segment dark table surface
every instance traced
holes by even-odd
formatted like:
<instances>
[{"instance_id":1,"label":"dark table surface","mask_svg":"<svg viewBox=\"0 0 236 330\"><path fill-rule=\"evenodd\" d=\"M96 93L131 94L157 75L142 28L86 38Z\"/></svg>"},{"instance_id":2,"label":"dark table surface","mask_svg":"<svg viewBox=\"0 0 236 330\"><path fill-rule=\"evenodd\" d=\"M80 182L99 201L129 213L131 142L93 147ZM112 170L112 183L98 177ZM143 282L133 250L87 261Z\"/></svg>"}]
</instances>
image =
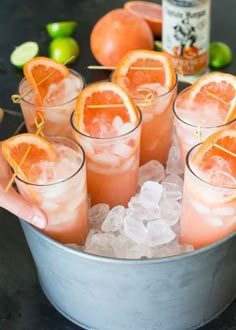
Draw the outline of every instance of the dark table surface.
<instances>
[{"instance_id":1,"label":"dark table surface","mask_svg":"<svg viewBox=\"0 0 236 330\"><path fill-rule=\"evenodd\" d=\"M36 1L28 0L0 0L0 107L7 109L3 122L0 126L0 141L11 136L22 122L22 118L19 106L12 104L10 96L17 91L17 86L22 76L22 71L15 68L10 64L9 58L14 47L28 40L37 41L40 47L40 54L47 56L47 49L50 40L44 26L49 22L67 20L75 20L79 23L75 36L81 47L81 53L79 59L72 67L83 74L88 83L97 80L106 78L107 72L96 72L87 70L87 65L96 63L90 51L89 40L90 32L97 19L113 8L122 7L125 1L113 0L45 0ZM73 324L58 313L50 304L42 292L38 282L35 268L22 231L17 218L0 208L0 330L73 330L81 328ZM222 71L236 74L236 44L235 40L236 22L235 16L236 10L236 0L212 0L211 41L223 41L229 44L235 55L233 62ZM201 328L201 330L236 330L236 301L230 307L212 322Z\"/></svg>"}]
</instances>

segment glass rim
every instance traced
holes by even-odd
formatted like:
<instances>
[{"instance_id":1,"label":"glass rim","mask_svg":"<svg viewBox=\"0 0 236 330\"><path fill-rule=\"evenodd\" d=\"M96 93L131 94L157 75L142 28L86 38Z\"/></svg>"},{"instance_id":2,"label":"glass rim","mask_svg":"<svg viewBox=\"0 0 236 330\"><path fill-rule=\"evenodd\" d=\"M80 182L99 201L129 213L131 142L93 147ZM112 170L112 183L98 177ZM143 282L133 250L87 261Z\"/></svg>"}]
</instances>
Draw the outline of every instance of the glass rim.
<instances>
[{"instance_id":1,"label":"glass rim","mask_svg":"<svg viewBox=\"0 0 236 330\"><path fill-rule=\"evenodd\" d=\"M60 139L64 139L74 143L82 153L82 160L80 165L78 169L72 174L68 177L56 182L51 183L39 184L31 182L25 181L25 180L20 178L17 174L16 179L28 186L39 187L47 187L54 186L60 184L69 180L78 174L84 166L86 161L85 152L82 146L76 141L75 140L68 137L58 136L46 136L46 139L55 139L59 138Z\"/></svg>"},{"instance_id":2,"label":"glass rim","mask_svg":"<svg viewBox=\"0 0 236 330\"><path fill-rule=\"evenodd\" d=\"M195 145L187 152L186 159L186 167L191 174L196 178L205 184L212 188L215 188L219 190L229 190L236 191L236 187L219 186L215 184L210 183L205 180L195 173L195 172L192 167L191 162L191 158L193 151L200 147L201 144L202 146L202 142Z\"/></svg>"},{"instance_id":3,"label":"glass rim","mask_svg":"<svg viewBox=\"0 0 236 330\"><path fill-rule=\"evenodd\" d=\"M175 83L170 90L167 91L163 94L154 96L153 99L154 100L163 98L167 95L172 93L176 88L177 90L178 82L178 75L175 73L176 78ZM144 97L143 96L137 97L133 97L133 96L129 94L129 95L132 99L134 101L138 100L139 101L144 99ZM114 72L114 70L110 75L109 79L112 83L113 82L112 77L112 76ZM154 102L153 101L152 103L150 103L151 106L153 102L154 104ZM118 84L115 82L114 82L114 83ZM148 105L146 106L149 106L149 104Z\"/></svg>"},{"instance_id":4,"label":"glass rim","mask_svg":"<svg viewBox=\"0 0 236 330\"><path fill-rule=\"evenodd\" d=\"M175 83L172 87L172 88L167 91L163 94L154 96L152 100L151 100L152 102L150 104L151 105L158 99L164 98L165 97L173 92L174 92L175 89L177 89L178 83L178 76L176 73L176 78ZM134 101L137 100L143 100L144 98L140 96L141 97L135 97L131 96L131 97ZM149 106L149 104L147 105ZM150 91L151 93L151 90Z\"/></svg>"},{"instance_id":5,"label":"glass rim","mask_svg":"<svg viewBox=\"0 0 236 330\"><path fill-rule=\"evenodd\" d=\"M136 106L137 109L139 114L139 119L137 123L134 128L133 128L129 131L121 135L109 137L95 137L84 133L78 130L75 126L74 121L74 117L75 111L73 111L70 117L70 122L72 129L73 130L77 133L89 139L91 139L99 141L111 141L119 138L124 137L132 133L133 132L141 125L142 121L142 113L140 109Z\"/></svg>"},{"instance_id":6,"label":"glass rim","mask_svg":"<svg viewBox=\"0 0 236 330\"><path fill-rule=\"evenodd\" d=\"M51 109L57 107L61 107L73 102L77 99L78 95L63 103L50 105L46 105L42 104L43 105L37 105L27 100L23 97L20 102L21 103L22 101L32 106L36 106L39 108ZM81 90L85 89L86 83L84 76L80 73L72 69L69 69L70 73L75 76L82 81L82 85ZM24 82L27 81L26 77L23 77L20 82L18 88L19 95L21 96L20 89ZM29 87L30 89L30 86Z\"/></svg>"},{"instance_id":7,"label":"glass rim","mask_svg":"<svg viewBox=\"0 0 236 330\"><path fill-rule=\"evenodd\" d=\"M176 108L176 103L179 96L187 92L191 87L192 86L189 86L185 88L178 94L173 103L173 105L172 107L175 118L179 120L182 123L190 127L197 128L198 128L198 124L192 124L184 120L177 114ZM211 129L215 128L219 129L223 128L227 125L229 125L235 122L236 122L236 118L234 118L234 119L227 123L224 123L219 125L209 126L205 126L201 125L201 129Z\"/></svg>"}]
</instances>

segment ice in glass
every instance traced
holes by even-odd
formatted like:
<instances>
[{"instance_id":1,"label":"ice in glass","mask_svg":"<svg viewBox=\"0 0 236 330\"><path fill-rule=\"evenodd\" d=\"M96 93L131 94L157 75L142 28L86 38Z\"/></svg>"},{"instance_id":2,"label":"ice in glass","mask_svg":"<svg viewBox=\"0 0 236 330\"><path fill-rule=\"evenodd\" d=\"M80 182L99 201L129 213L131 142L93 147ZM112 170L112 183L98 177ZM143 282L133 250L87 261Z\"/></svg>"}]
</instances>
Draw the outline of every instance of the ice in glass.
<instances>
[{"instance_id":1,"label":"ice in glass","mask_svg":"<svg viewBox=\"0 0 236 330\"><path fill-rule=\"evenodd\" d=\"M157 83L155 83L143 86L139 86L140 90L142 88L148 89L154 96L150 99L142 97L133 97L135 102L142 112L143 119L142 124L140 156L140 164L142 165L152 160L157 160L164 165L166 165L170 148L172 143L173 119L173 114L172 110L173 102L176 96L177 90L177 83L170 91Z\"/></svg>"},{"instance_id":2,"label":"ice in glass","mask_svg":"<svg viewBox=\"0 0 236 330\"><path fill-rule=\"evenodd\" d=\"M79 142L85 150L86 156L88 191L90 195L92 205L99 203L107 203L111 207L118 205L122 205L126 206L131 197L136 193L138 185L139 157L140 147L141 123L141 112L135 105L126 92L117 85L109 82L102 82L89 85L83 90L77 100L75 112L71 118L71 122L75 140Z\"/></svg>"},{"instance_id":3,"label":"ice in glass","mask_svg":"<svg viewBox=\"0 0 236 330\"><path fill-rule=\"evenodd\" d=\"M177 132L182 159L184 165L186 155L189 149L215 132L222 129L236 127L236 76L230 74L219 72L212 72L203 76L196 81L189 87L185 89L176 97L173 108L175 117L175 124Z\"/></svg>"},{"instance_id":4,"label":"ice in glass","mask_svg":"<svg viewBox=\"0 0 236 330\"><path fill-rule=\"evenodd\" d=\"M112 76L112 81L124 88L131 97L142 112L143 118L141 137L140 160L141 166L151 160L156 160L160 162L165 166L167 161L168 155L172 140L173 118L172 106L177 92L177 79L173 64L170 58L167 54L153 51L141 50L136 50L127 53L119 62Z\"/></svg>"},{"instance_id":5,"label":"ice in glass","mask_svg":"<svg viewBox=\"0 0 236 330\"><path fill-rule=\"evenodd\" d=\"M56 157L53 161L43 160L31 164L27 180L17 177L16 182L18 190L23 197L35 203L46 212L48 219L48 226L42 231L52 238L62 243L75 243L80 245L84 244L89 229L88 222L88 201L86 181L85 156L82 148L73 140L63 137L50 137L49 140L56 152Z\"/></svg>"},{"instance_id":6,"label":"ice in glass","mask_svg":"<svg viewBox=\"0 0 236 330\"><path fill-rule=\"evenodd\" d=\"M190 86L178 94L174 102L173 111L174 111L175 121L174 119L180 149L181 157L184 165L187 153L192 147L200 142L215 132L221 129L225 128L236 127L236 118L229 121L229 122L222 124L224 119L222 115L221 107L209 104L210 103L203 103L199 105L189 100L188 95L190 88Z\"/></svg>"},{"instance_id":7,"label":"ice in glass","mask_svg":"<svg viewBox=\"0 0 236 330\"><path fill-rule=\"evenodd\" d=\"M184 186L181 221L180 222L180 238L182 244L191 244L196 248L200 248L217 241L236 231L236 186L235 157L227 157L224 151L219 151L215 145L207 150L203 157L196 161L196 155L200 149L201 144L195 146L188 152L185 169ZM236 150L234 142L234 155ZM234 141L236 133L234 129ZM226 145L223 142L222 146Z\"/></svg>"},{"instance_id":8,"label":"ice in glass","mask_svg":"<svg viewBox=\"0 0 236 330\"><path fill-rule=\"evenodd\" d=\"M25 122L26 128L28 132L35 133L37 130L35 120L41 121L39 116L37 119L37 115L38 111L44 118L44 122L43 133L46 135L61 136L72 137L70 122L70 116L74 109L76 100L80 92L84 87L84 79L80 74L72 70L70 70L69 76L58 82L50 84L42 101L42 105L36 103L34 90L30 86L26 78L21 81L19 87L19 93L22 98L20 103ZM32 91L24 96L27 91Z\"/></svg>"},{"instance_id":9,"label":"ice in glass","mask_svg":"<svg viewBox=\"0 0 236 330\"><path fill-rule=\"evenodd\" d=\"M139 158L140 147L141 119L141 114L137 127L123 122L119 116L115 117L112 123L111 129L107 131L107 127L102 122L98 123L100 130L105 132L98 137L91 135L86 135L75 128L74 121L72 115L72 124L75 139L82 145L86 153L87 175L88 191L91 198L91 204L106 203L111 207L118 205L122 205L127 206L128 202L132 196L136 194L138 182Z\"/></svg>"}]
</instances>

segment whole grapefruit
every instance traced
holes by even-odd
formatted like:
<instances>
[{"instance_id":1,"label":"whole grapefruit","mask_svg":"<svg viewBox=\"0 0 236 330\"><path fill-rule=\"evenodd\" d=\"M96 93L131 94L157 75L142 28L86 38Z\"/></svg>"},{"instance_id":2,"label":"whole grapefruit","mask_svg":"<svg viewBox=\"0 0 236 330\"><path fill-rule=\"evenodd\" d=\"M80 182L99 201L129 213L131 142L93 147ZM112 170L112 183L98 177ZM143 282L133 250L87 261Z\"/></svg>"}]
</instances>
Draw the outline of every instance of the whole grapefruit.
<instances>
[{"instance_id":1,"label":"whole grapefruit","mask_svg":"<svg viewBox=\"0 0 236 330\"><path fill-rule=\"evenodd\" d=\"M122 8L118 9L114 9L98 20L91 32L90 39L90 46L93 55L100 64L107 66L116 66L120 59L129 51L137 49L145 49L152 50L154 45L154 41L152 32L149 26L144 19L133 14Z\"/></svg>"}]
</instances>

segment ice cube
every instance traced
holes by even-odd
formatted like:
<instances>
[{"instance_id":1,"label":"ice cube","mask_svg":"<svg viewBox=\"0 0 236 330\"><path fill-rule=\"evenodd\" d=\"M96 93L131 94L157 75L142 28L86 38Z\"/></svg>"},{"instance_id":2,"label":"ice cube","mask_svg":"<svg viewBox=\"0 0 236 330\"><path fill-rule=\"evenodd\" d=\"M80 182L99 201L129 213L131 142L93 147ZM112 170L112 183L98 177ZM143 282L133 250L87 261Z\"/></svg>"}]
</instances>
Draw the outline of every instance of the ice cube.
<instances>
[{"instance_id":1,"label":"ice cube","mask_svg":"<svg viewBox=\"0 0 236 330\"><path fill-rule=\"evenodd\" d=\"M217 207L212 209L213 213L220 216L233 216L235 212L233 207L228 207L224 206L226 207Z\"/></svg>"},{"instance_id":2,"label":"ice cube","mask_svg":"<svg viewBox=\"0 0 236 330\"><path fill-rule=\"evenodd\" d=\"M147 227L148 235L147 233L148 239L148 243L150 247L158 245L166 244L172 241L177 236L167 223L163 220L155 220L147 223Z\"/></svg>"},{"instance_id":3,"label":"ice cube","mask_svg":"<svg viewBox=\"0 0 236 330\"><path fill-rule=\"evenodd\" d=\"M146 242L145 240L144 242L137 244L135 244L128 249L126 253L126 257L129 259L146 259L150 257L150 251L149 247Z\"/></svg>"},{"instance_id":4,"label":"ice cube","mask_svg":"<svg viewBox=\"0 0 236 330\"><path fill-rule=\"evenodd\" d=\"M191 202L193 206L197 211L198 212L202 214L207 214L211 213L211 209L207 206L195 200L194 200Z\"/></svg>"},{"instance_id":5,"label":"ice cube","mask_svg":"<svg viewBox=\"0 0 236 330\"><path fill-rule=\"evenodd\" d=\"M61 80L61 81L57 83L53 83L49 85L47 93L43 100L43 104L47 106L51 106L61 104L65 103L64 102L64 96L65 98L64 89L64 80Z\"/></svg>"},{"instance_id":6,"label":"ice cube","mask_svg":"<svg viewBox=\"0 0 236 330\"><path fill-rule=\"evenodd\" d=\"M139 203L141 202L135 200L133 197L129 203L129 208L127 212L128 215L137 220L146 221L147 221L160 218L160 210L158 205L149 204L145 203Z\"/></svg>"},{"instance_id":7,"label":"ice cube","mask_svg":"<svg viewBox=\"0 0 236 330\"><path fill-rule=\"evenodd\" d=\"M168 199L164 197L164 198L161 199L160 204L160 215L161 219L165 220L170 226L173 226L174 225L179 221L181 213L181 206L179 202L173 199Z\"/></svg>"},{"instance_id":8,"label":"ice cube","mask_svg":"<svg viewBox=\"0 0 236 330\"><path fill-rule=\"evenodd\" d=\"M182 193L178 184L171 182L162 182L163 187L165 188L164 191L165 194L167 199L169 199L180 200L182 197Z\"/></svg>"},{"instance_id":9,"label":"ice cube","mask_svg":"<svg viewBox=\"0 0 236 330\"><path fill-rule=\"evenodd\" d=\"M215 227L219 227L224 226L224 221L219 217L212 215L213 216L209 216L206 220L209 224Z\"/></svg>"},{"instance_id":10,"label":"ice cube","mask_svg":"<svg viewBox=\"0 0 236 330\"><path fill-rule=\"evenodd\" d=\"M133 150L133 148L128 145L124 143L118 143L120 144L116 143L118 144L113 144L111 148L111 153L114 155L116 155L123 158L128 158L131 154Z\"/></svg>"},{"instance_id":11,"label":"ice cube","mask_svg":"<svg viewBox=\"0 0 236 330\"><path fill-rule=\"evenodd\" d=\"M96 154L93 156L93 160L100 163L111 165L118 166L120 162L120 157L106 153L98 153L100 154Z\"/></svg>"},{"instance_id":12,"label":"ice cube","mask_svg":"<svg viewBox=\"0 0 236 330\"><path fill-rule=\"evenodd\" d=\"M126 214L126 210L123 206L119 205L110 210L101 226L102 231L107 232L122 232L123 228L124 220L124 218Z\"/></svg>"},{"instance_id":13,"label":"ice cube","mask_svg":"<svg viewBox=\"0 0 236 330\"><path fill-rule=\"evenodd\" d=\"M83 87L83 82L80 78L73 76L75 75L70 75L70 76L64 79L64 103L65 103L74 99L78 96Z\"/></svg>"},{"instance_id":14,"label":"ice cube","mask_svg":"<svg viewBox=\"0 0 236 330\"><path fill-rule=\"evenodd\" d=\"M137 88L137 92L141 92L142 90L146 90L152 92L153 92L154 96L159 95L157 96L163 95L167 93L168 93L169 89L161 84L159 83L148 83L140 85Z\"/></svg>"},{"instance_id":15,"label":"ice cube","mask_svg":"<svg viewBox=\"0 0 236 330\"><path fill-rule=\"evenodd\" d=\"M171 242L167 244L160 246L156 246L151 249L151 257L154 258L159 258L173 256L182 254L187 253L193 251L193 247L190 245L180 245L176 239Z\"/></svg>"},{"instance_id":16,"label":"ice cube","mask_svg":"<svg viewBox=\"0 0 236 330\"><path fill-rule=\"evenodd\" d=\"M108 121L104 118L98 118L94 117L89 127L89 130L88 135L98 138L107 138L117 136L117 134L114 130L111 124L112 123L106 122Z\"/></svg>"},{"instance_id":17,"label":"ice cube","mask_svg":"<svg viewBox=\"0 0 236 330\"><path fill-rule=\"evenodd\" d=\"M113 126L114 130L119 131L119 130L123 125L124 124L122 118L119 116L115 116L115 117L112 122L112 128Z\"/></svg>"},{"instance_id":18,"label":"ice cube","mask_svg":"<svg viewBox=\"0 0 236 330\"><path fill-rule=\"evenodd\" d=\"M169 174L183 174L184 171L181 157L179 147L174 145L172 145L169 152L166 169L166 173Z\"/></svg>"},{"instance_id":19,"label":"ice cube","mask_svg":"<svg viewBox=\"0 0 236 330\"><path fill-rule=\"evenodd\" d=\"M225 172L228 170L230 173L231 171L231 169L224 168L226 169L223 171L219 170L219 168L217 168L217 164L214 164L216 165L207 172L209 173L206 173L205 177L207 181L214 185L223 187L236 188L236 180L234 176L229 173Z\"/></svg>"},{"instance_id":20,"label":"ice cube","mask_svg":"<svg viewBox=\"0 0 236 330\"><path fill-rule=\"evenodd\" d=\"M110 257L114 257L114 252L112 247L113 245L113 241L115 238L113 234L109 233L94 233L88 241L87 239L84 249L85 252L97 255Z\"/></svg>"},{"instance_id":21,"label":"ice cube","mask_svg":"<svg viewBox=\"0 0 236 330\"><path fill-rule=\"evenodd\" d=\"M182 192L183 188L183 181L182 177L181 177L178 175L173 173L168 175L167 175L161 183L163 184L166 183L174 183L178 186L180 191Z\"/></svg>"},{"instance_id":22,"label":"ice cube","mask_svg":"<svg viewBox=\"0 0 236 330\"><path fill-rule=\"evenodd\" d=\"M129 214L125 217L124 222L124 232L126 236L135 242L138 243L144 242L147 236L147 230L143 223L144 222L139 221L129 215Z\"/></svg>"},{"instance_id":23,"label":"ice cube","mask_svg":"<svg viewBox=\"0 0 236 330\"><path fill-rule=\"evenodd\" d=\"M134 124L127 122L125 123L119 128L118 133L119 137L121 135L124 135L130 132L135 128Z\"/></svg>"},{"instance_id":24,"label":"ice cube","mask_svg":"<svg viewBox=\"0 0 236 330\"><path fill-rule=\"evenodd\" d=\"M113 247L114 253L116 258L126 258L127 256L127 251L128 251L135 245L134 241L133 241L124 235L120 235L116 237L115 238L113 241Z\"/></svg>"},{"instance_id":25,"label":"ice cube","mask_svg":"<svg viewBox=\"0 0 236 330\"><path fill-rule=\"evenodd\" d=\"M91 228L100 230L103 222L109 212L110 208L109 205L102 203L95 205L89 209L89 219L91 227Z\"/></svg>"},{"instance_id":26,"label":"ice cube","mask_svg":"<svg viewBox=\"0 0 236 330\"><path fill-rule=\"evenodd\" d=\"M161 198L163 191L163 187L158 182L150 181L146 181L142 186L138 198L139 202L150 204L158 204Z\"/></svg>"},{"instance_id":27,"label":"ice cube","mask_svg":"<svg viewBox=\"0 0 236 330\"><path fill-rule=\"evenodd\" d=\"M66 208L68 209L64 209L64 211L59 213L60 212L54 213L54 212L46 214L48 215L48 221L50 225L57 225L71 222L72 224L78 217L79 213L78 208L74 209L70 209Z\"/></svg>"},{"instance_id":28,"label":"ice cube","mask_svg":"<svg viewBox=\"0 0 236 330\"><path fill-rule=\"evenodd\" d=\"M158 182L162 181L165 177L165 171L163 165L159 162L155 160L152 160L147 163L139 167L139 186L142 186L144 182L149 181L153 181Z\"/></svg>"},{"instance_id":29,"label":"ice cube","mask_svg":"<svg viewBox=\"0 0 236 330\"><path fill-rule=\"evenodd\" d=\"M41 162L33 164L30 169L29 178L30 182L40 185L48 184L49 183L56 182L56 175L54 167L54 162L42 161Z\"/></svg>"}]
</instances>

